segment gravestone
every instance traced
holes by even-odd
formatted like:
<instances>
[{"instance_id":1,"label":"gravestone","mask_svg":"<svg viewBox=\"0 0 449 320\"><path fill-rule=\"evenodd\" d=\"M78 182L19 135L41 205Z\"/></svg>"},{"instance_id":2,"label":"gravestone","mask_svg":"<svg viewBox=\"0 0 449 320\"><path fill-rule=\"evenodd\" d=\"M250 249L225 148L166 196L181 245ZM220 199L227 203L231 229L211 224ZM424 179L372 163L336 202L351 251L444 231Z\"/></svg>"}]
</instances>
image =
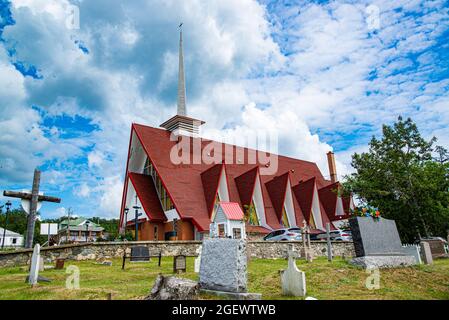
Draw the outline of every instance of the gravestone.
<instances>
[{"instance_id":1,"label":"gravestone","mask_svg":"<svg viewBox=\"0 0 449 320\"><path fill-rule=\"evenodd\" d=\"M428 265L433 264L433 258L430 247L429 243L427 242L422 241L420 244L421 253L421 257L424 263Z\"/></svg>"},{"instance_id":2,"label":"gravestone","mask_svg":"<svg viewBox=\"0 0 449 320\"><path fill-rule=\"evenodd\" d=\"M195 273L199 273L200 268L201 258L202 246L200 246L197 251L198 255L195 259L194 262L194 271Z\"/></svg>"},{"instance_id":3,"label":"gravestone","mask_svg":"<svg viewBox=\"0 0 449 320\"><path fill-rule=\"evenodd\" d=\"M282 291L283 295L292 296L300 296L302 297L306 295L306 282L305 273L299 270L296 265L293 255L289 255L288 260L288 266L287 270L281 270L281 281Z\"/></svg>"},{"instance_id":4,"label":"gravestone","mask_svg":"<svg viewBox=\"0 0 449 320\"><path fill-rule=\"evenodd\" d=\"M31 260L31 265L30 272L28 278L28 283L33 286L37 284L39 275L39 273L40 255L40 245L36 244L34 248L33 253Z\"/></svg>"},{"instance_id":5,"label":"gravestone","mask_svg":"<svg viewBox=\"0 0 449 320\"><path fill-rule=\"evenodd\" d=\"M396 225L395 221L382 218L374 219L370 217L354 217L349 219L349 223L351 228L356 258L350 260L352 264L366 268L389 268L409 266L417 264L415 258L404 253Z\"/></svg>"},{"instance_id":6,"label":"gravestone","mask_svg":"<svg viewBox=\"0 0 449 320\"><path fill-rule=\"evenodd\" d=\"M186 256L182 255L177 255L179 256L175 256L173 262L173 272L176 273L182 272L186 272Z\"/></svg>"},{"instance_id":7,"label":"gravestone","mask_svg":"<svg viewBox=\"0 0 449 320\"><path fill-rule=\"evenodd\" d=\"M403 251L405 255L413 256L415 258L416 264L422 264L421 254L420 253L420 249L419 245L411 244L409 245L403 245Z\"/></svg>"},{"instance_id":8,"label":"gravestone","mask_svg":"<svg viewBox=\"0 0 449 320\"><path fill-rule=\"evenodd\" d=\"M65 259L56 259L55 269L59 270L64 268Z\"/></svg>"},{"instance_id":9,"label":"gravestone","mask_svg":"<svg viewBox=\"0 0 449 320\"><path fill-rule=\"evenodd\" d=\"M423 239L422 242L425 242L429 244L433 260L434 259L442 257L449 257L448 253L446 251L446 242L444 239L440 238L437 238L433 239Z\"/></svg>"},{"instance_id":10,"label":"gravestone","mask_svg":"<svg viewBox=\"0 0 449 320\"><path fill-rule=\"evenodd\" d=\"M145 246L135 246L131 248L131 252L130 261L133 262L148 262L150 261L150 257L149 248Z\"/></svg>"},{"instance_id":11,"label":"gravestone","mask_svg":"<svg viewBox=\"0 0 449 320\"><path fill-rule=\"evenodd\" d=\"M199 277L199 284L202 291L210 294L223 295L235 299L261 299L261 294L247 293L247 266L246 241L241 239L213 238L203 240Z\"/></svg>"}]
</instances>

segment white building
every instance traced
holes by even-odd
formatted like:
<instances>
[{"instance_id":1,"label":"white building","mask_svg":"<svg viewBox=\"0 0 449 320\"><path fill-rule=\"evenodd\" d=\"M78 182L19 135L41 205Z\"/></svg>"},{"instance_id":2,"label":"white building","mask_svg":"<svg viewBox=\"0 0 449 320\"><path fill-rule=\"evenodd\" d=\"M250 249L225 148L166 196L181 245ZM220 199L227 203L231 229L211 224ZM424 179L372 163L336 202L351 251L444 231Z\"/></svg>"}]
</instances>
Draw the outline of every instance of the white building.
<instances>
[{"instance_id":1,"label":"white building","mask_svg":"<svg viewBox=\"0 0 449 320\"><path fill-rule=\"evenodd\" d=\"M230 202L219 202L216 206L212 220L211 236L214 237L228 238L239 239L245 239L246 237L245 227L244 214L238 203Z\"/></svg>"},{"instance_id":2,"label":"white building","mask_svg":"<svg viewBox=\"0 0 449 320\"><path fill-rule=\"evenodd\" d=\"M19 247L23 246L24 238L22 235L6 229L5 236L5 240L4 247ZM0 246L4 245L3 244L3 239L4 229L0 227Z\"/></svg>"}]
</instances>

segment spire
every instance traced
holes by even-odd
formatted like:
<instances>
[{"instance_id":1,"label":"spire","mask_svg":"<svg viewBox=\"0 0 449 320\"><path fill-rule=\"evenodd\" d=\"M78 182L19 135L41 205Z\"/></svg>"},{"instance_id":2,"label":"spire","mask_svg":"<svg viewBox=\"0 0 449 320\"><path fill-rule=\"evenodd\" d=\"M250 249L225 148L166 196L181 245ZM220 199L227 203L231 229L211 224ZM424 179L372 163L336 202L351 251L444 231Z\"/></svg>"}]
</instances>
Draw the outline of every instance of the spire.
<instances>
[{"instance_id":1,"label":"spire","mask_svg":"<svg viewBox=\"0 0 449 320\"><path fill-rule=\"evenodd\" d=\"M185 86L184 63L183 53L182 36L182 27L183 23L179 24L180 31L179 54L179 68L178 89L177 115L185 116L187 115L186 104L186 91Z\"/></svg>"}]
</instances>

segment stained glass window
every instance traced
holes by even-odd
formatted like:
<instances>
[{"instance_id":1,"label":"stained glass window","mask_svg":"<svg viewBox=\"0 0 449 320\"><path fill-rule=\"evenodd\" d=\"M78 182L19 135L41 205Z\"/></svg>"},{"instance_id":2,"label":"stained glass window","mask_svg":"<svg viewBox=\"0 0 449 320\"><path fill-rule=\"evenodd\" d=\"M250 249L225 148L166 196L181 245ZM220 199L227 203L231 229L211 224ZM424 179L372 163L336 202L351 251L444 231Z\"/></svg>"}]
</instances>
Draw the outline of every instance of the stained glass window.
<instances>
[{"instance_id":1,"label":"stained glass window","mask_svg":"<svg viewBox=\"0 0 449 320\"><path fill-rule=\"evenodd\" d=\"M250 225L259 226L259 221L254 203L253 200L246 211L246 220Z\"/></svg>"},{"instance_id":2,"label":"stained glass window","mask_svg":"<svg viewBox=\"0 0 449 320\"><path fill-rule=\"evenodd\" d=\"M290 227L287 215L285 208L286 207L283 207L282 212L282 217L281 224L286 228Z\"/></svg>"}]
</instances>

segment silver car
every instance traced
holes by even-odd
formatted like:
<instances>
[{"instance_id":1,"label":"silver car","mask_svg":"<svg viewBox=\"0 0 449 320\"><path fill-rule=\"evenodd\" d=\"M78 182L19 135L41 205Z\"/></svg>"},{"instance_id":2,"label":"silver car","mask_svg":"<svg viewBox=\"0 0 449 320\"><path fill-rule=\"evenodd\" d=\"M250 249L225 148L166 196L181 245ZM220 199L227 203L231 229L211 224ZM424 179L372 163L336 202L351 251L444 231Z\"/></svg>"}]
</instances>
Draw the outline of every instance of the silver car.
<instances>
[{"instance_id":1,"label":"silver car","mask_svg":"<svg viewBox=\"0 0 449 320\"><path fill-rule=\"evenodd\" d=\"M288 228L278 229L273 231L264 237L263 240L268 241L298 241L302 240L301 235L301 230L302 229L293 227L294 228Z\"/></svg>"}]
</instances>

